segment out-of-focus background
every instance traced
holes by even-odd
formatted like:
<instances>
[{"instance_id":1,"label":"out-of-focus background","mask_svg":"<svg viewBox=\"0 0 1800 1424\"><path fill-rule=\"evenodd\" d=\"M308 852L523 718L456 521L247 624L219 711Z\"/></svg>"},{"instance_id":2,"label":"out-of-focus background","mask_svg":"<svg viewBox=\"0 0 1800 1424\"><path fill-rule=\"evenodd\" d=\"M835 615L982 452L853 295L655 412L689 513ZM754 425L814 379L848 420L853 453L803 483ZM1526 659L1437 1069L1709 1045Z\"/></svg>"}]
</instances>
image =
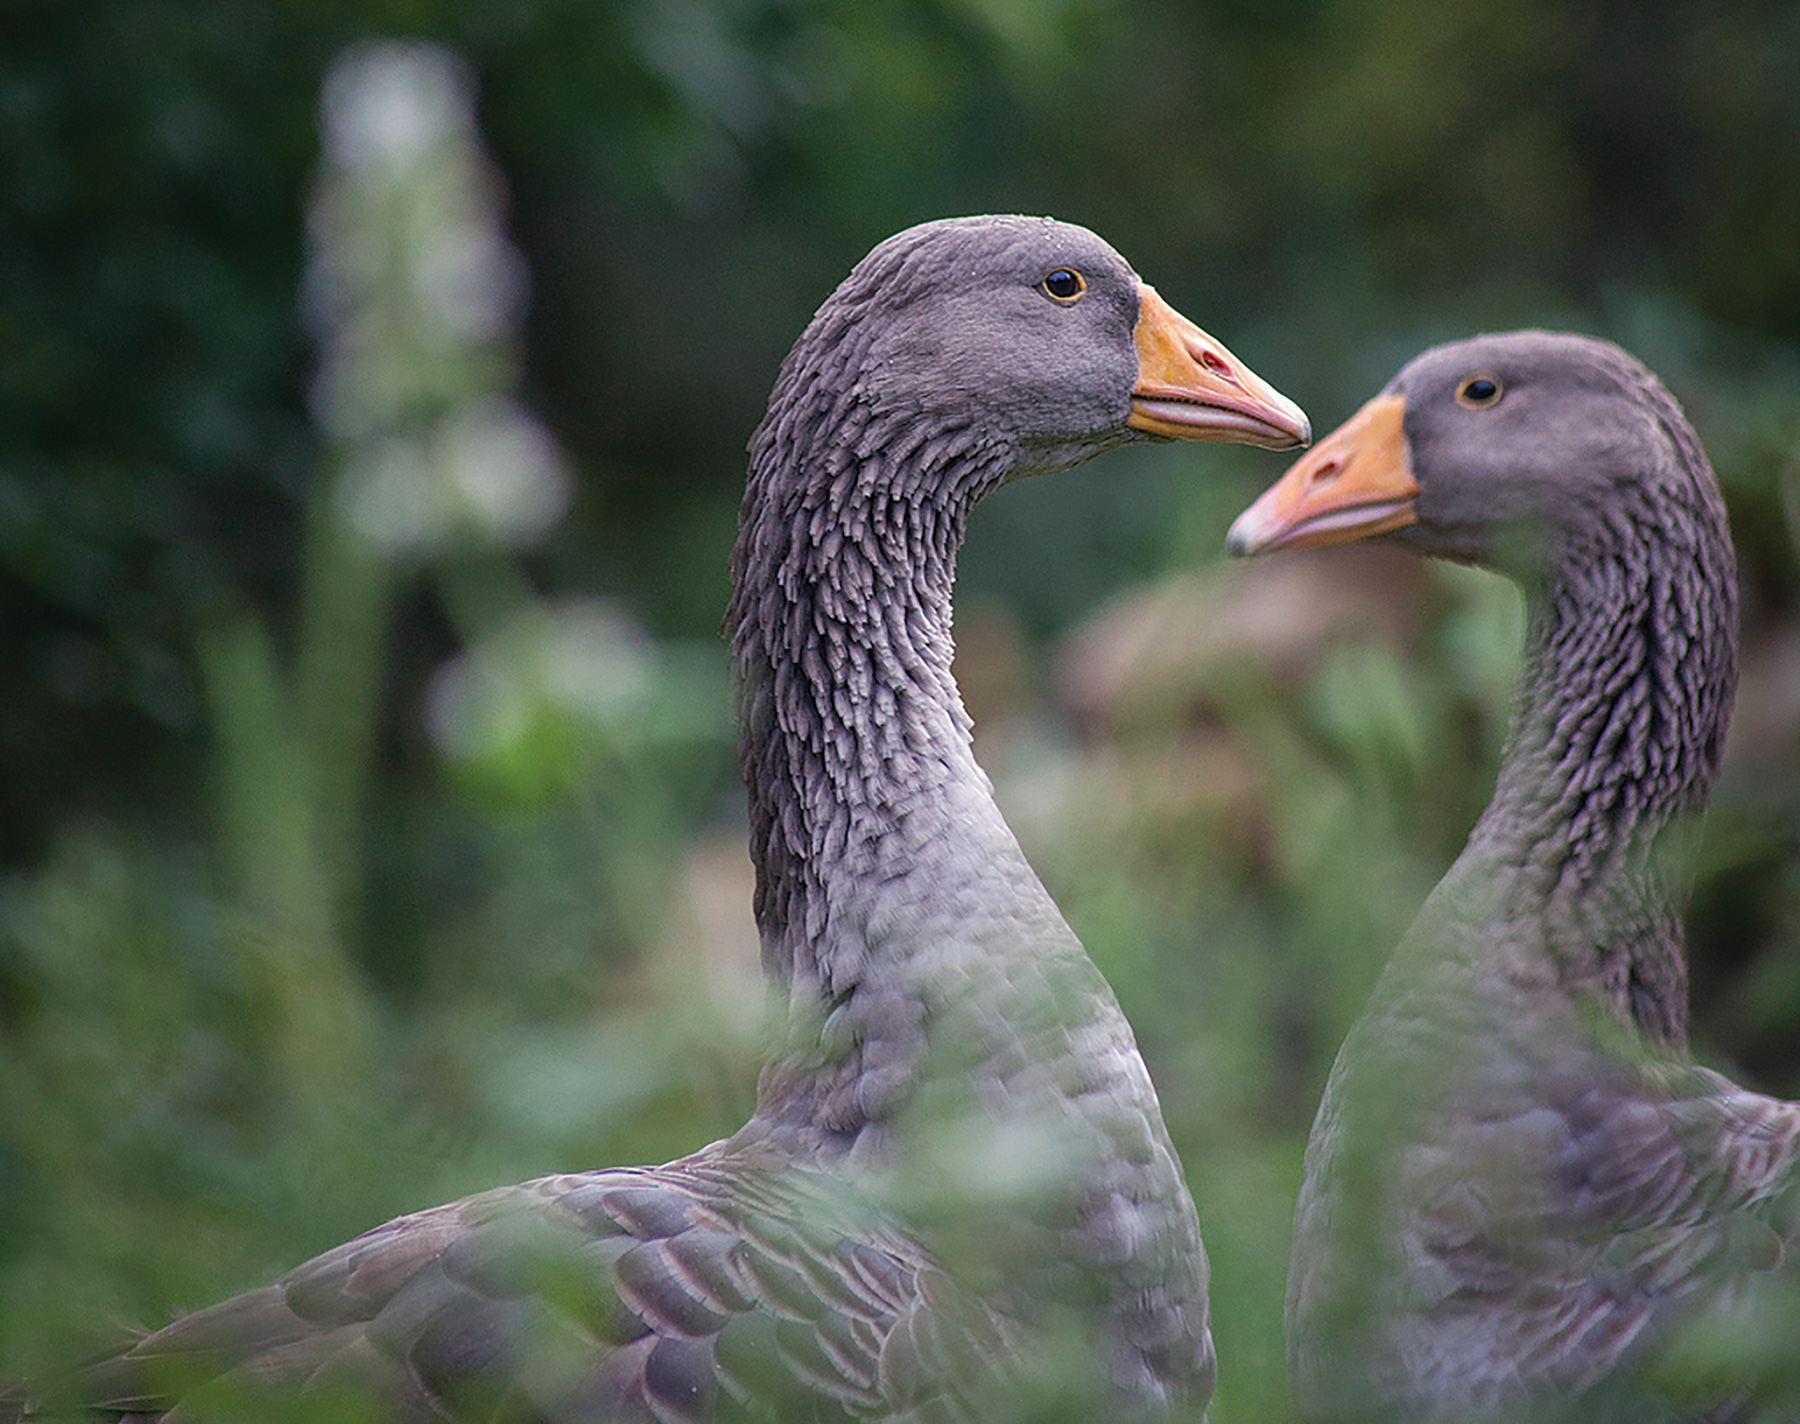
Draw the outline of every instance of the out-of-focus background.
<instances>
[{"instance_id":1,"label":"out-of-focus background","mask_svg":"<svg viewBox=\"0 0 1800 1424\"><path fill-rule=\"evenodd\" d=\"M244 1286L400 1211L552 1169L669 1158L732 1129L752 1103L761 1007L719 617L746 441L784 351L822 296L877 239L923 218L979 211L1047 212L1095 227L1170 299L1331 428L1424 344L1483 328L1566 325L1619 339L1662 373L1689 407L1724 481L1745 568L1745 686L1693 910L1697 1042L1705 1058L1776 1092L1800 1091L1800 12L1789 0L1520 0L1490 7L1387 0L15 0L0 23L0 1377L36 1372ZM1000 494L975 517L959 583L960 675L1008 817L1135 1021L1187 1165L1214 1261L1220 1424L1285 1419L1279 1306L1300 1150L1331 1055L1384 958L1487 796L1521 619L1506 585L1368 549L1225 567L1223 530L1283 459L1234 447L1135 448Z\"/></svg>"}]
</instances>

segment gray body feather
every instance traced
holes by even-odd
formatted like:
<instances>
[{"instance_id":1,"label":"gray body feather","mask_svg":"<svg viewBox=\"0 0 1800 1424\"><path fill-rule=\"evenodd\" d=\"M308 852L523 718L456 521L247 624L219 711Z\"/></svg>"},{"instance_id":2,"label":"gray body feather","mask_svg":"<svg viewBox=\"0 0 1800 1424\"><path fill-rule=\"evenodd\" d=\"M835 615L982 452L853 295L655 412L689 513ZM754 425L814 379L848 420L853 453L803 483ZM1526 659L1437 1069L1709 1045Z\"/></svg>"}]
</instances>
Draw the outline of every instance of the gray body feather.
<instances>
[{"instance_id":1,"label":"gray body feather","mask_svg":"<svg viewBox=\"0 0 1800 1424\"><path fill-rule=\"evenodd\" d=\"M347 1390L395 1420L1006 1420L1054 1406L1066 1417L1158 1417L1210 1394L1212 1359L1198 1223L1141 1056L1113 997L1023 858L971 753L968 721L951 677L950 585L968 506L1000 482L1074 462L1127 439L1140 285L1125 263L1090 232L1045 220L1000 217L929 224L881 244L827 301L788 358L753 446L729 611L765 968L791 1011L786 1039L762 1078L756 1115L734 1136L672 1164L549 1177L401 1218L307 1263L274 1284L175 1322L103 1369L98 1388L114 1410L186 1417L247 1401ZM1043 274L1066 265L1086 275L1079 305L1051 301Z\"/></svg>"},{"instance_id":2,"label":"gray body feather","mask_svg":"<svg viewBox=\"0 0 1800 1424\"><path fill-rule=\"evenodd\" d=\"M1405 438L1418 486L1417 522L1393 536L1428 553L1487 564L1514 575L1526 589L1529 636L1496 792L1457 862L1428 900L1339 1055L1309 1144L1289 1284L1289 1358L1297 1401L1315 1419L1673 1419L1749 1407L1754 1382L1715 1379L1681 1351L1777 1282L1800 1135L1800 1108L1740 1089L1688 1059L1680 829L1705 806L1723 741L1735 678L1736 573L1718 488L1693 433L1669 394L1629 356L1599 341L1542 332L1460 341L1417 359L1388 388L1405 397ZM1505 394L1490 410L1464 409L1450 396L1471 373L1497 379Z\"/></svg>"}]
</instances>

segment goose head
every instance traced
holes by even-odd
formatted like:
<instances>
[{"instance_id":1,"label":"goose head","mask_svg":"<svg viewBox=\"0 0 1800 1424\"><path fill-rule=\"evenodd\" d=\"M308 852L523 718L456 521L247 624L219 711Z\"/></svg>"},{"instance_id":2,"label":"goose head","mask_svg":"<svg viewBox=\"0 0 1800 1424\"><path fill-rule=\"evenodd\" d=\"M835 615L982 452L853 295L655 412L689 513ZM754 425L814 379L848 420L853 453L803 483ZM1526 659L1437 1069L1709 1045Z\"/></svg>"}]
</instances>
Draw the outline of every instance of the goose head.
<instances>
[{"instance_id":1,"label":"goose head","mask_svg":"<svg viewBox=\"0 0 1800 1424\"><path fill-rule=\"evenodd\" d=\"M1638 506L1717 498L1697 444L1666 392L1649 372L1615 345L1582 335L1532 330L1474 337L1433 348L1406 365L1383 390L1300 460L1234 523L1227 542L1234 553L1249 554L1314 547L1384 535L1423 554L1488 567L1530 582L1616 528Z\"/></svg>"}]
</instances>

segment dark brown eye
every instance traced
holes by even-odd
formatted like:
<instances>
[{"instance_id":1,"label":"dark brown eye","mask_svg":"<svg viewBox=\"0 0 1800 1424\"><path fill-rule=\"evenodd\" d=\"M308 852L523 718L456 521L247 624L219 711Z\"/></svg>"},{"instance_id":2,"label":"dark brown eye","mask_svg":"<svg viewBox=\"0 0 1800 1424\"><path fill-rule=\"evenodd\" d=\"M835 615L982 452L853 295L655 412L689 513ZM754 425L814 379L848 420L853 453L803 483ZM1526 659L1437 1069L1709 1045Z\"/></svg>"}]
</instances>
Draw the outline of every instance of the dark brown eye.
<instances>
[{"instance_id":1,"label":"dark brown eye","mask_svg":"<svg viewBox=\"0 0 1800 1424\"><path fill-rule=\"evenodd\" d=\"M1047 274L1039 284L1040 289L1058 302L1071 302L1081 295L1085 288L1085 281L1079 272L1068 268L1058 268Z\"/></svg>"},{"instance_id":2,"label":"dark brown eye","mask_svg":"<svg viewBox=\"0 0 1800 1424\"><path fill-rule=\"evenodd\" d=\"M1496 378L1486 375L1474 375L1464 379L1456 393L1457 402L1467 408L1476 409L1491 407L1499 401L1504 389Z\"/></svg>"}]
</instances>

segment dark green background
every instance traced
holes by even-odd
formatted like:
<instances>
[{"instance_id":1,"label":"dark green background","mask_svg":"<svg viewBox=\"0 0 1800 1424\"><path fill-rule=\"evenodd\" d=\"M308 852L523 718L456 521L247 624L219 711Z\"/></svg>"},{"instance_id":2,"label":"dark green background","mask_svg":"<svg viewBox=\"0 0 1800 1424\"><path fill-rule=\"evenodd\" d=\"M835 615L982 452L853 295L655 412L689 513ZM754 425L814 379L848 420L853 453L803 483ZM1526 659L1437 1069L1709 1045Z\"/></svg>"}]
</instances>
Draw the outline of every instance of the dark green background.
<instances>
[{"instance_id":1,"label":"dark green background","mask_svg":"<svg viewBox=\"0 0 1800 1424\"><path fill-rule=\"evenodd\" d=\"M1703 853L1695 920L1698 1034L1705 1056L1775 1091L1800 1092L1800 742L1800 5L1749 0L1445 5L1439 0L662 0L83 0L11 0L0 11L0 1375L40 1368L264 1276L391 1213L541 1170L668 1157L730 1129L751 1102L756 1011L719 619L746 441L783 352L820 298L877 239L929 216L1046 211L1100 230L1172 301L1331 427L1423 344L1487 327L1567 325L1622 340L1687 402L1724 480L1745 565L1747 677L1738 733ZM1194 1183L1216 1269L1221 1424L1284 1417L1278 1309L1299 1147L1338 1034L1487 792L1517 621L1509 592L1372 555L1215 571L1228 518L1283 462L1259 451L1136 449L1001 496L976 516L961 578L965 681L1009 815L1138 1025ZM574 464L578 492L567 519L513 567L531 589L609 599L641 624L661 670L636 730L556 730L485 764L449 764L425 731L424 686L459 644L441 582L403 569L392 583L373 758L354 769L354 829L329 930L294 934L282 914L306 896L261 825L279 814L284 745L205 660L227 628L264 628L280 681L304 644L305 508L330 461L305 405L312 350L298 303L321 76L348 43L372 34L434 37L466 57L532 282L521 387ZM1107 598L1157 578L1161 661L1107 681L1126 621L1085 642L1069 631ZM692 883L713 887L724 924L665 913ZM1270 620L1302 630L1285 652Z\"/></svg>"}]
</instances>

